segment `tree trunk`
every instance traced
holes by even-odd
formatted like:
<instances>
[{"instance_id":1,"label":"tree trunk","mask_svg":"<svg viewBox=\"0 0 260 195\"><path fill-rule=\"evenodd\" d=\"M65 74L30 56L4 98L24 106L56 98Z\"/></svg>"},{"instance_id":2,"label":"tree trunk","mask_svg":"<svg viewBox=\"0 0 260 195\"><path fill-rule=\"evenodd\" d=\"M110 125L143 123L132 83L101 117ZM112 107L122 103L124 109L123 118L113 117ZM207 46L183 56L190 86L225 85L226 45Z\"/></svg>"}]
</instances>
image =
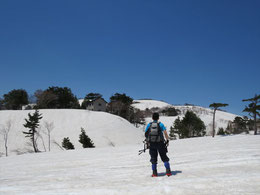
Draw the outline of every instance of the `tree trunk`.
<instances>
[{"instance_id":1,"label":"tree trunk","mask_svg":"<svg viewBox=\"0 0 260 195\"><path fill-rule=\"evenodd\" d=\"M5 146L6 154L6 158L8 156L8 152L7 141L7 136L5 139Z\"/></svg>"},{"instance_id":2,"label":"tree trunk","mask_svg":"<svg viewBox=\"0 0 260 195\"><path fill-rule=\"evenodd\" d=\"M49 152L51 149L50 146L51 148L50 143L50 132L48 133L49 143Z\"/></svg>"},{"instance_id":3,"label":"tree trunk","mask_svg":"<svg viewBox=\"0 0 260 195\"><path fill-rule=\"evenodd\" d=\"M254 128L255 132L254 130L254 135L257 135L257 117L255 112L254 114Z\"/></svg>"},{"instance_id":4,"label":"tree trunk","mask_svg":"<svg viewBox=\"0 0 260 195\"><path fill-rule=\"evenodd\" d=\"M216 136L215 135L215 119L216 109L214 109L213 116L213 133L212 137Z\"/></svg>"},{"instance_id":5,"label":"tree trunk","mask_svg":"<svg viewBox=\"0 0 260 195\"><path fill-rule=\"evenodd\" d=\"M35 134L33 130L32 138L33 146L33 147L36 154L37 152L35 141Z\"/></svg>"}]
</instances>

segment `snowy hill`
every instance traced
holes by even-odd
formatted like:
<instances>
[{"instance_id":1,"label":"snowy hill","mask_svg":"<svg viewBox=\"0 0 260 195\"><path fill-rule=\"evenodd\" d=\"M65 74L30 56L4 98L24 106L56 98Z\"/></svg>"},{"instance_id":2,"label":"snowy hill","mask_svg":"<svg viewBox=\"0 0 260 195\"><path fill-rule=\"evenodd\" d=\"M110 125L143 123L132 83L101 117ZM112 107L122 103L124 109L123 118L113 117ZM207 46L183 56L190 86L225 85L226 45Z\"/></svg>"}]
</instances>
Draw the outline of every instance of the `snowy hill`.
<instances>
[{"instance_id":1,"label":"snowy hill","mask_svg":"<svg viewBox=\"0 0 260 195\"><path fill-rule=\"evenodd\" d=\"M63 109L55 109L51 110L45 109L47 110L39 110L42 115L40 131L42 138L38 137L38 146L41 151L44 151L44 145L47 150L48 142L47 136L44 132L46 133L45 122L52 123L54 127L51 133L52 140L51 145L52 150L60 150L60 148L57 144L61 145L61 143L64 137L69 137L76 149L82 148L82 145L78 142L81 131L81 127L85 129L86 133L93 141L96 147L114 146L116 147L121 145L142 143L141 142L143 138L142 132L127 121L122 118L108 113L83 110ZM30 151L33 147L28 146L29 138L25 138L25 135L21 132L29 130L24 128L25 118L28 118L28 112L32 113L35 112L31 110L29 111L0 111L0 125L5 125L7 121L11 121L12 126L9 134L8 145L9 152L21 153ZM4 146L1 135L0 153L4 153Z\"/></svg>"},{"instance_id":2,"label":"snowy hill","mask_svg":"<svg viewBox=\"0 0 260 195\"><path fill-rule=\"evenodd\" d=\"M132 106L138 109L143 110L154 108L160 108L167 107L169 107L167 106L172 107L172 105L162 101L154 100L134 100Z\"/></svg>"},{"instance_id":3,"label":"snowy hill","mask_svg":"<svg viewBox=\"0 0 260 195\"><path fill-rule=\"evenodd\" d=\"M35 195L56 194L90 194L123 195L127 194L136 195L151 194L149 195L180 194L218 195L222 194L235 195L260 194L260 187L259 183L260 179L260 136L248 135L235 135L237 136L191 138L187 139L171 141L168 155L170 159L173 176L169 177L165 176L165 169L162 162L159 160L158 169L159 177L155 178L150 177L151 173L151 166L149 160L149 153L147 152L139 156L137 155L138 149L142 148L142 144L117 147L106 147L90 149L82 149L71 151L60 151L4 157L0 158L0 194L31 194Z\"/></svg>"},{"instance_id":4,"label":"snowy hill","mask_svg":"<svg viewBox=\"0 0 260 195\"><path fill-rule=\"evenodd\" d=\"M132 106L135 108L142 110L154 108L158 108L173 107L176 109L180 110L181 113L178 117L183 118L186 112L189 111L193 111L197 116L201 118L201 120L205 123L206 127L207 134L210 135L212 128L213 112L211 109L198 106L190 106L182 105L184 106L176 105L172 105L162 101L152 100L135 100L133 105ZM217 111L216 114L216 128L218 131L218 128L223 127L224 129L226 128L229 121L233 121L234 119L237 115L230 113L222 111ZM160 121L164 123L167 128L168 131L171 126L172 126L175 120L178 116L174 117L166 116L160 116ZM147 123L151 121L151 118L147 118L146 121Z\"/></svg>"}]
</instances>

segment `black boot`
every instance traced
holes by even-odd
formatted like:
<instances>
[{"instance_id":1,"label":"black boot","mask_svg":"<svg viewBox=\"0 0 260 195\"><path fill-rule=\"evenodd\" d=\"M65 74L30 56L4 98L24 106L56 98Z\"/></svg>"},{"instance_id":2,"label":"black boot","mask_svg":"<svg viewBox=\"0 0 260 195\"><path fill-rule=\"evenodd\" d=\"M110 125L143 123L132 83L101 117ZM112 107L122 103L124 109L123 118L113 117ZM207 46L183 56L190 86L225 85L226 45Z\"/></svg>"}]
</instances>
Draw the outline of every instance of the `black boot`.
<instances>
[{"instance_id":1,"label":"black boot","mask_svg":"<svg viewBox=\"0 0 260 195\"><path fill-rule=\"evenodd\" d=\"M167 176L171 176L171 174L172 176L171 169L166 169L166 174Z\"/></svg>"},{"instance_id":2,"label":"black boot","mask_svg":"<svg viewBox=\"0 0 260 195\"><path fill-rule=\"evenodd\" d=\"M153 170L152 178L153 177L157 177L158 175L157 170Z\"/></svg>"}]
</instances>

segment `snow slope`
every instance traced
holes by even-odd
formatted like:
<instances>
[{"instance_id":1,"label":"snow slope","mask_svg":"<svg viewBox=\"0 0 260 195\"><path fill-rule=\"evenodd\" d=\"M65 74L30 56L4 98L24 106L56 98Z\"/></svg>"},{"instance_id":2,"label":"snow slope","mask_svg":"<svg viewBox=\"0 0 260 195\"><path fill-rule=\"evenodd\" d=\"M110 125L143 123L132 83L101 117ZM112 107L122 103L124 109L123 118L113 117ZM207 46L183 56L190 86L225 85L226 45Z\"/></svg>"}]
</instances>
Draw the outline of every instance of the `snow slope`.
<instances>
[{"instance_id":1,"label":"snow slope","mask_svg":"<svg viewBox=\"0 0 260 195\"><path fill-rule=\"evenodd\" d=\"M60 151L4 157L0 158L0 194L11 195L11 194L26 195L31 194L35 195L56 194L104 194L108 195L143 194L155 195L174 194L197 194L201 195L205 194L218 195L222 194L235 195L239 194L244 195L260 194L260 136L248 135L237 135L235 136L194 138L172 141L170 143L168 157L169 155L173 176L170 177L164 176L164 170L163 164L160 160L158 166L159 177L155 178L150 177L151 171L148 152L139 156L137 155L138 149L142 148L142 145L131 145L119 147L105 147L90 149L82 149L71 151Z\"/></svg>"},{"instance_id":2,"label":"snow slope","mask_svg":"<svg viewBox=\"0 0 260 195\"><path fill-rule=\"evenodd\" d=\"M132 106L133 106L138 109L143 110L154 108L159 107L157 108L161 108L169 106L171 107L172 105L162 101L154 100L134 100Z\"/></svg>"},{"instance_id":3,"label":"snow slope","mask_svg":"<svg viewBox=\"0 0 260 195\"><path fill-rule=\"evenodd\" d=\"M116 147L120 145L141 143L143 137L142 132L123 118L104 112L97 112L84 110L62 109L56 109L50 110L46 109L39 112L42 113L43 119L41 119L40 130L43 140L38 137L38 146L41 151L44 151L44 144L46 149L48 149L48 139L46 134L43 133L47 131L44 124L47 120L48 123L53 123L54 128L51 134L52 142L50 147L54 150L60 150L60 148L55 142L60 145L64 137L69 137L76 149L83 147L78 141L82 126L85 129L86 133L93 141L96 147L112 146ZM28 118L28 113L33 113L32 109L29 111L23 110L25 111L0 111L0 125L5 125L10 119L12 126L9 135L8 144L9 152L21 153L30 151L33 147L28 146L29 138L26 138L22 132L29 130L24 128L25 118ZM0 143L0 152L4 154L4 146L2 136L0 135L1 142Z\"/></svg>"},{"instance_id":4,"label":"snow slope","mask_svg":"<svg viewBox=\"0 0 260 195\"><path fill-rule=\"evenodd\" d=\"M159 108L169 107L173 107L176 109L180 110L181 114L179 115L180 119L182 119L187 111L192 111L199 117L200 117L206 126L206 129L207 135L210 135L212 131L213 112L211 109L198 106L185 106L187 105L180 106L172 105L161 101L153 100L135 100L133 106L141 110L149 109L158 107ZM225 129L227 126L229 121L233 121L234 119L237 115L230 113L222 111L217 111L216 114L216 122L215 120L216 130L217 130L222 127ZM168 131L173 124L175 120L178 116L176 117L160 116L160 121L166 125ZM146 121L148 124L151 120L151 118L147 118Z\"/></svg>"}]
</instances>

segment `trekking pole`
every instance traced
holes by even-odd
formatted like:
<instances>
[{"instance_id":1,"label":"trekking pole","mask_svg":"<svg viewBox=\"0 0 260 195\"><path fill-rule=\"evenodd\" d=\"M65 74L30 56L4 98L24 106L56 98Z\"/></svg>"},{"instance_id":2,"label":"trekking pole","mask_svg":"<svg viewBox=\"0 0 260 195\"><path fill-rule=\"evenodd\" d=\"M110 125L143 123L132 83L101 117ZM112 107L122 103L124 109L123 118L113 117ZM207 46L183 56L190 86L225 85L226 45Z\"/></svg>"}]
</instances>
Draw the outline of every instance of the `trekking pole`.
<instances>
[{"instance_id":1,"label":"trekking pole","mask_svg":"<svg viewBox=\"0 0 260 195\"><path fill-rule=\"evenodd\" d=\"M143 154L141 153L145 153L146 149L148 149L149 148L147 144L146 140L143 141L144 145L144 149L140 150L139 149L139 154L137 155Z\"/></svg>"},{"instance_id":2,"label":"trekking pole","mask_svg":"<svg viewBox=\"0 0 260 195\"><path fill-rule=\"evenodd\" d=\"M168 142L170 141L166 142L168 141L164 141L166 152L167 154L168 152Z\"/></svg>"}]
</instances>

